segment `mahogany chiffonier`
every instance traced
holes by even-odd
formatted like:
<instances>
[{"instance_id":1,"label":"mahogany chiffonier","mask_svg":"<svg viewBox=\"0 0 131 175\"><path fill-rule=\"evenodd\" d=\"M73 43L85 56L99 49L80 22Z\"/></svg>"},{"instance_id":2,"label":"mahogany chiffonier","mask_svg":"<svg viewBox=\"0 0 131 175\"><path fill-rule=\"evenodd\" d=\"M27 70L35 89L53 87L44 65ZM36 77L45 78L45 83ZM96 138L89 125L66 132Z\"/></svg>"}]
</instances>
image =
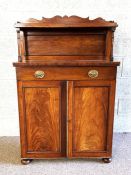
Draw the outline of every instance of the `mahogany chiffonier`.
<instances>
[{"instance_id":1,"label":"mahogany chiffonier","mask_svg":"<svg viewBox=\"0 0 131 175\"><path fill-rule=\"evenodd\" d=\"M101 18L99 18L92 20L75 16L67 17L56 16L52 18L43 18L40 20L30 19L23 23L19 22L16 23L18 44L18 62L12 64L16 67L18 93L19 114L20 128L21 152L21 161L23 164L27 164L33 159L70 158L100 158L105 162L110 162L112 155L112 141L113 129L114 107L115 95L116 73L119 62L113 62L112 50L113 46L113 36L117 24L112 21L106 21Z\"/></svg>"}]
</instances>

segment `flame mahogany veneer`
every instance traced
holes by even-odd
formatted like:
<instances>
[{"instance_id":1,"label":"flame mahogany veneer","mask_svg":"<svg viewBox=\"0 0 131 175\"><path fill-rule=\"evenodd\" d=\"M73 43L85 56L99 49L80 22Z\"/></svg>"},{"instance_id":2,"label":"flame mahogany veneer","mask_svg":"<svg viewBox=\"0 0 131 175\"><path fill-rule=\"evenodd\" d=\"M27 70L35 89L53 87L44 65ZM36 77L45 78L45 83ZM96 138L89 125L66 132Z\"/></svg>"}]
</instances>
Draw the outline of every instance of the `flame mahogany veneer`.
<instances>
[{"instance_id":1,"label":"flame mahogany veneer","mask_svg":"<svg viewBox=\"0 0 131 175\"><path fill-rule=\"evenodd\" d=\"M30 163L32 159L57 158L102 158L104 162L110 162L112 155L112 141L113 129L114 107L115 95L116 73L119 62L113 62L113 58L112 53L114 32L117 25L114 21L109 21L99 18L92 20L75 16L67 17L56 16L52 18L43 18L40 20L30 19L23 23L19 22L16 23L18 44L18 62L12 64L16 67L18 94L19 113L21 146L21 161L24 165Z\"/></svg>"}]
</instances>

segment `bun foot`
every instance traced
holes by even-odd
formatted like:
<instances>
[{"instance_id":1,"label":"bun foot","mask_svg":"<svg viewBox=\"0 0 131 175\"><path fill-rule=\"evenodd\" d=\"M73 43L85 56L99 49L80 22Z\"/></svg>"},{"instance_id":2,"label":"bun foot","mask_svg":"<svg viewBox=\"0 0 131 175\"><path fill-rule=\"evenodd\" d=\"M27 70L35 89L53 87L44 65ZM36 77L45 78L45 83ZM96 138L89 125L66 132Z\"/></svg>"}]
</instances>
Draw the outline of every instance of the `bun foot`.
<instances>
[{"instance_id":1,"label":"bun foot","mask_svg":"<svg viewBox=\"0 0 131 175\"><path fill-rule=\"evenodd\" d=\"M28 165L32 160L33 159L21 159L21 163L24 165Z\"/></svg>"},{"instance_id":2,"label":"bun foot","mask_svg":"<svg viewBox=\"0 0 131 175\"><path fill-rule=\"evenodd\" d=\"M113 160L110 158L104 158L102 159L104 163L109 163Z\"/></svg>"}]
</instances>

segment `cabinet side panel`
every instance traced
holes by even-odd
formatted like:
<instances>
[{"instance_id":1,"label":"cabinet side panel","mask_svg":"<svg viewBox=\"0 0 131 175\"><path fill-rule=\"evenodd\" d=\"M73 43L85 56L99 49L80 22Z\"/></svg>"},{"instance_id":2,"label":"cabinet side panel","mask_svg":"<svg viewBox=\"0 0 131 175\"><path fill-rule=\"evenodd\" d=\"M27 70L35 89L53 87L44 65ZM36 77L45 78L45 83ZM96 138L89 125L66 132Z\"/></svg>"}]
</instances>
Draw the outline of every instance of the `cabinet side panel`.
<instances>
[{"instance_id":1,"label":"cabinet side panel","mask_svg":"<svg viewBox=\"0 0 131 175\"><path fill-rule=\"evenodd\" d=\"M107 141L106 137L107 131L108 103L109 99L109 88L107 87L75 87L74 92L74 110L73 131L73 152L97 151L106 151L106 147Z\"/></svg>"},{"instance_id":2,"label":"cabinet side panel","mask_svg":"<svg viewBox=\"0 0 131 175\"><path fill-rule=\"evenodd\" d=\"M50 152L60 152L60 98L59 100L60 94L60 88L55 87L43 88L32 88L29 87L24 89L25 97L26 114L27 130L27 135L28 151L34 151L45 152L43 151Z\"/></svg>"}]
</instances>

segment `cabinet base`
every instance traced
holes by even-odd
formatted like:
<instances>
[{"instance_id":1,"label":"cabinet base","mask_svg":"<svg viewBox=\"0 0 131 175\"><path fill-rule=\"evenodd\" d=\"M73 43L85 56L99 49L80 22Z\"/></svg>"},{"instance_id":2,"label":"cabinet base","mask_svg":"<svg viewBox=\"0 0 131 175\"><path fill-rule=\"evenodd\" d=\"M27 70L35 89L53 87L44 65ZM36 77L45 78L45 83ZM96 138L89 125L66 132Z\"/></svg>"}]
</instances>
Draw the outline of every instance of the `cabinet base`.
<instances>
[{"instance_id":1,"label":"cabinet base","mask_svg":"<svg viewBox=\"0 0 131 175\"><path fill-rule=\"evenodd\" d=\"M110 158L104 158L101 160L105 163L109 163L113 160Z\"/></svg>"},{"instance_id":2,"label":"cabinet base","mask_svg":"<svg viewBox=\"0 0 131 175\"><path fill-rule=\"evenodd\" d=\"M32 159L21 159L21 163L24 165L27 165L32 162Z\"/></svg>"},{"instance_id":3,"label":"cabinet base","mask_svg":"<svg viewBox=\"0 0 131 175\"><path fill-rule=\"evenodd\" d=\"M21 159L21 163L24 165L26 165L30 164L33 160L34 159ZM113 160L110 158L102 158L102 161L105 163L109 163Z\"/></svg>"}]
</instances>

